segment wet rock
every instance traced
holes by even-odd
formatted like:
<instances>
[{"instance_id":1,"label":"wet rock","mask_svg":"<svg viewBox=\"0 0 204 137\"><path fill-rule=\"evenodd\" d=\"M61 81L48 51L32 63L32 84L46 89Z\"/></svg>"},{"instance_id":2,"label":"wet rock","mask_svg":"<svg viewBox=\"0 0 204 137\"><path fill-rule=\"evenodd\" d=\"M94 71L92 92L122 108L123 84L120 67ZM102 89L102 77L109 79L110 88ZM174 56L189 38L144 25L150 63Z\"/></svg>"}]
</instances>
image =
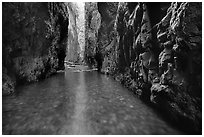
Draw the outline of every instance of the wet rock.
<instances>
[{"instance_id":1,"label":"wet rock","mask_svg":"<svg viewBox=\"0 0 204 137\"><path fill-rule=\"evenodd\" d=\"M137 89L136 91L135 89L135 94L138 95L139 98L141 96L143 91L141 89Z\"/></svg>"},{"instance_id":2,"label":"wet rock","mask_svg":"<svg viewBox=\"0 0 204 137\"><path fill-rule=\"evenodd\" d=\"M79 44L79 40L78 40L80 35L79 34L80 31L82 31L83 27L82 26L80 27L78 22L77 22L80 17L79 18L80 14L79 16L80 13L76 4L72 2L68 2L70 3L67 3L69 18L68 35L68 39L66 48L66 52L65 57L66 55L66 61L72 62L76 62L75 63L80 61L80 58L78 53L81 51L79 51L80 47ZM79 31L78 29L79 27L80 29Z\"/></svg>"},{"instance_id":3,"label":"wet rock","mask_svg":"<svg viewBox=\"0 0 204 137\"><path fill-rule=\"evenodd\" d=\"M168 63L168 69L161 75L160 79L160 83L166 85L171 84L173 77L174 73L173 75L173 67L171 63Z\"/></svg>"},{"instance_id":4,"label":"wet rock","mask_svg":"<svg viewBox=\"0 0 204 137\"><path fill-rule=\"evenodd\" d=\"M201 76L202 52L202 36L201 38L202 30L202 16L202 8L201 3L176 2L172 2L166 10L162 10L157 13L150 13L151 9L151 3L135 3L130 6L130 3L120 2L118 6L114 29L115 31L113 36L118 40L116 44L111 45L112 48L108 48L112 53L107 57L109 61L105 60L108 65L104 65L104 67L111 68L110 75L116 76L116 79L121 82L124 86L128 88L135 93L151 101L159 107L159 110L163 110L168 113L171 120L180 123L184 121L189 128L192 124L192 132L202 131L198 124L201 119L194 113L196 112L201 113L201 109L196 108L199 104L193 103L195 98L201 98L202 85L198 77ZM158 18L157 23L154 19L154 17ZM196 88L195 83L199 83Z\"/></svg>"},{"instance_id":5,"label":"wet rock","mask_svg":"<svg viewBox=\"0 0 204 137\"><path fill-rule=\"evenodd\" d=\"M199 133L200 128L199 115L200 113L198 108L195 108L195 102L192 100L195 100L186 93L181 90L185 90L180 86L173 85L175 86L164 85L157 83L158 84L153 84L151 88L151 95L150 99L157 107L165 112L165 114L168 114L170 119L177 122L180 127L181 125L180 121L185 123L185 128L188 129L188 128L192 130L190 131L193 133Z\"/></svg>"},{"instance_id":6,"label":"wet rock","mask_svg":"<svg viewBox=\"0 0 204 137\"><path fill-rule=\"evenodd\" d=\"M115 48L118 43L118 38L115 37L116 33L115 32L115 27L114 29L116 15L118 6L118 3L116 2L99 2L97 3L98 7L98 10L101 15L101 25L98 34L98 40L97 44L98 50L97 52L100 54L102 63L102 71L106 71L107 74L113 73L114 69L115 62L113 62L113 61L115 57L113 56L115 53ZM113 66L109 65L111 64L114 64ZM107 68L109 69L106 69Z\"/></svg>"},{"instance_id":7,"label":"wet rock","mask_svg":"<svg viewBox=\"0 0 204 137\"><path fill-rule=\"evenodd\" d=\"M85 50L84 54L86 63L91 67L95 65L94 55L95 56L97 45L96 47L97 43L98 31L101 25L101 16L99 12L98 11L98 7L96 2L89 2L85 3Z\"/></svg>"},{"instance_id":8,"label":"wet rock","mask_svg":"<svg viewBox=\"0 0 204 137\"><path fill-rule=\"evenodd\" d=\"M161 70L162 71L167 70L167 64L171 62L172 62L173 57L172 52L172 50L165 49L160 53L159 58L159 66Z\"/></svg>"},{"instance_id":9,"label":"wet rock","mask_svg":"<svg viewBox=\"0 0 204 137\"><path fill-rule=\"evenodd\" d=\"M29 82L37 81L47 77L54 73L59 69L63 69L64 65L65 52L66 48L65 47L67 38L68 16L64 11L66 11L66 5L63 3L28 3L4 3L2 7L2 14L3 12L2 21L3 28L2 34L3 40L2 44L3 58L3 65L7 70L7 74L14 77L13 82L9 82L2 88L6 88L9 83L23 84Z\"/></svg>"},{"instance_id":10,"label":"wet rock","mask_svg":"<svg viewBox=\"0 0 204 137\"><path fill-rule=\"evenodd\" d=\"M154 69L150 69L148 72L148 82L153 83L159 83L159 79L157 71Z\"/></svg>"},{"instance_id":11,"label":"wet rock","mask_svg":"<svg viewBox=\"0 0 204 137\"><path fill-rule=\"evenodd\" d=\"M172 49L173 45L173 42L172 41L168 41L164 43L163 44L164 49Z\"/></svg>"},{"instance_id":12,"label":"wet rock","mask_svg":"<svg viewBox=\"0 0 204 137\"><path fill-rule=\"evenodd\" d=\"M157 36L158 41L162 43L166 41L167 39L167 32L162 32L164 33L159 33Z\"/></svg>"},{"instance_id":13,"label":"wet rock","mask_svg":"<svg viewBox=\"0 0 204 137\"><path fill-rule=\"evenodd\" d=\"M167 85L162 85L159 83L155 83L157 84L153 84L151 88L151 95L150 100L154 103L161 103L162 98L164 101L165 99L163 97L170 91L166 90L168 87Z\"/></svg>"},{"instance_id":14,"label":"wet rock","mask_svg":"<svg viewBox=\"0 0 204 137\"><path fill-rule=\"evenodd\" d=\"M3 72L2 79L2 94L3 96L8 95L12 95L10 94L14 93L15 89L15 85L14 80L12 80L9 76L4 73Z\"/></svg>"}]
</instances>

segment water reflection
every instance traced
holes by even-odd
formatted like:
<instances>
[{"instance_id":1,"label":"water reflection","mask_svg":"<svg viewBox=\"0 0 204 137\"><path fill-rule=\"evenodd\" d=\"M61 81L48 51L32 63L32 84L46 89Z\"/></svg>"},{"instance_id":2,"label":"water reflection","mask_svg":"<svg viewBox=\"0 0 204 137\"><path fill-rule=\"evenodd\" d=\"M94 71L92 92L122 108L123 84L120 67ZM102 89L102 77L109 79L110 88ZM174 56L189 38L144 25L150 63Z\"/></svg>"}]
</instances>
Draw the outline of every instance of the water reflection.
<instances>
[{"instance_id":1,"label":"water reflection","mask_svg":"<svg viewBox=\"0 0 204 137\"><path fill-rule=\"evenodd\" d=\"M110 77L93 72L79 72L75 73L66 69L66 72L60 73L40 82L24 86L18 88L19 92L18 96L9 97L3 98L3 109L2 114L3 130L3 134L180 134L180 132L173 128L160 118L154 111L132 95L128 90L124 88Z\"/></svg>"}]
</instances>

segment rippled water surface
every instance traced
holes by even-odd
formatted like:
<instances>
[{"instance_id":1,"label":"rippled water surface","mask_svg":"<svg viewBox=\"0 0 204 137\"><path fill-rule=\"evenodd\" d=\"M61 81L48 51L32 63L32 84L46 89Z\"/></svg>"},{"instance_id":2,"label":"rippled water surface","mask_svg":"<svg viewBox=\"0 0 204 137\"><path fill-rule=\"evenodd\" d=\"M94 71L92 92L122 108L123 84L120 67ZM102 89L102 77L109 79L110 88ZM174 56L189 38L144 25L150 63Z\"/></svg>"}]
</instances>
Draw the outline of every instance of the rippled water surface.
<instances>
[{"instance_id":1,"label":"rippled water surface","mask_svg":"<svg viewBox=\"0 0 204 137\"><path fill-rule=\"evenodd\" d=\"M18 88L19 94L1 99L3 100L2 106L3 110L2 112L3 134L182 134L182 133L170 126L153 111L153 109L147 106L137 98L133 96L131 92L124 88L110 77L99 74L95 71L89 72L85 72L66 70L40 82L24 86Z\"/></svg>"}]
</instances>

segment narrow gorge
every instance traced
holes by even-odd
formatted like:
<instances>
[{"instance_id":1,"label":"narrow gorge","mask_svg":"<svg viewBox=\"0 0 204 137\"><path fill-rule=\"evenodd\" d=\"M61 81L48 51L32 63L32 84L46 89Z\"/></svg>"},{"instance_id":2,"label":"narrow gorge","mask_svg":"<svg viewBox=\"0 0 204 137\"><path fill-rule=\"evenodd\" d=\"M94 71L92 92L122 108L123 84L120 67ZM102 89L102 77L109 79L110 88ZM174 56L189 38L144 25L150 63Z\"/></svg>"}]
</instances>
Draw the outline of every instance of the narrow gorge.
<instances>
[{"instance_id":1,"label":"narrow gorge","mask_svg":"<svg viewBox=\"0 0 204 137\"><path fill-rule=\"evenodd\" d=\"M2 2L2 92L3 98L2 109L3 124L2 128L4 134L97 134L202 134L202 2L44 2L14 3ZM33 129L27 130L20 129L16 131L14 127L7 125L15 119L8 116L10 106L15 103L15 99L22 102L27 103L23 98L30 98L29 94L35 96L37 101L39 101L46 96L45 100L54 99L53 103L63 99L62 103L57 105L60 111L63 115L57 124L57 129L53 127L48 130ZM141 124L144 129L147 125L147 130L142 130L138 128L137 121L133 114L143 117L145 111L155 118L154 113L159 115L158 128L163 120L168 123L158 131L148 124ZM124 113L129 112L124 118L133 118L131 130L125 128L128 124L127 120L119 120L121 115L122 108L124 108ZM102 110L108 110L108 114L109 120L100 120L107 116L102 116L96 112L103 113ZM136 109L130 110L135 104L143 106L142 115ZM125 107L120 102L124 100L131 108ZM37 86L39 90L35 93L40 94L38 99L34 92ZM113 113L108 107L115 109L114 105L118 107ZM144 106L137 102L137 100L142 100ZM57 116L59 112L55 111L53 115ZM117 89L116 84L123 85ZM49 106L48 102L44 102L45 106ZM175 131L171 126L175 127L179 132ZM73 117L72 113L81 118ZM118 102L113 100L117 98L119 98ZM92 115L96 113L97 119ZM107 102L113 102L113 106ZM92 107L97 104L99 107ZM113 126L115 121L117 126ZM10 97L16 98L11 100ZM45 110L47 114L49 110ZM167 132L163 132L163 128ZM148 119L147 116L143 119Z\"/></svg>"}]
</instances>

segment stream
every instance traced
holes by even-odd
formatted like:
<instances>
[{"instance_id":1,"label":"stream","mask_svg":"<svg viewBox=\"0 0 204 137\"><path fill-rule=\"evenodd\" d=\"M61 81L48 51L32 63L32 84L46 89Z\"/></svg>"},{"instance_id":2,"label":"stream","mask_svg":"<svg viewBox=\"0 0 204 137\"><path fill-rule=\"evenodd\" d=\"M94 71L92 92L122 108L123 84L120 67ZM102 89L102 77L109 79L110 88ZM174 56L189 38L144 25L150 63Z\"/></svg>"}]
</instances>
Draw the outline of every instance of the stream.
<instances>
[{"instance_id":1,"label":"stream","mask_svg":"<svg viewBox=\"0 0 204 137\"><path fill-rule=\"evenodd\" d=\"M166 122L150 107L145 104L139 99L135 97L132 93L122 86L112 78L108 76L100 74L95 71L77 71L74 69L70 69L66 68L64 71L52 76L49 78L39 82L26 85L17 88L18 94L2 98L2 134L27 134L31 135L42 134L76 134L74 135L81 134L109 134L113 135L122 134L122 135L126 134L130 135L135 134L184 134L173 127Z\"/></svg>"}]
</instances>

